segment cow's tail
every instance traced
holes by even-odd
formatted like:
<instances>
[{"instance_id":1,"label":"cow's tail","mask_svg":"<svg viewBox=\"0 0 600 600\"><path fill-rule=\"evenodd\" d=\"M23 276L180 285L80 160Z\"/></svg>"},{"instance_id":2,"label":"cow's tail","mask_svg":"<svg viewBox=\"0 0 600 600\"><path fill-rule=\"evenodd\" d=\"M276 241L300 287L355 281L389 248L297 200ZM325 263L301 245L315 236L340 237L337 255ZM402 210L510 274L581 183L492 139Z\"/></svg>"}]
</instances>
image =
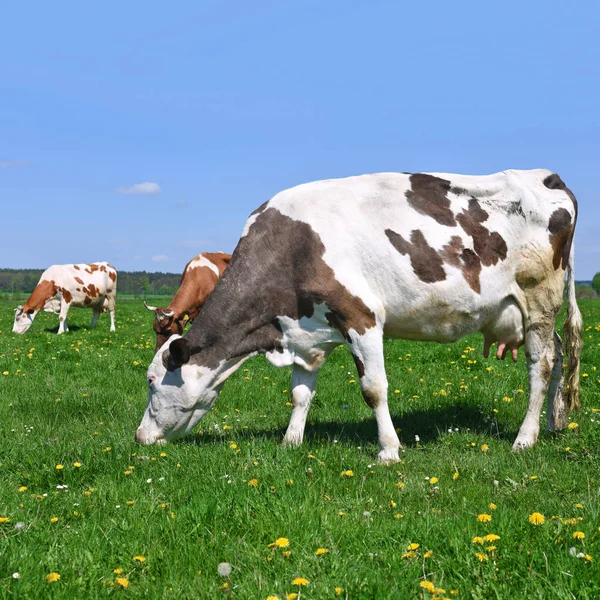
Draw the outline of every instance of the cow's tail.
<instances>
[{"instance_id":1,"label":"cow's tail","mask_svg":"<svg viewBox=\"0 0 600 600\"><path fill-rule=\"evenodd\" d=\"M574 269L574 243L571 243L567 272L567 295L568 305L566 318L563 329L564 348L566 355L566 406L569 411L578 410L580 406L580 384L579 380L580 370L580 358L583 345L582 332L582 317L576 299Z\"/></svg>"}]
</instances>

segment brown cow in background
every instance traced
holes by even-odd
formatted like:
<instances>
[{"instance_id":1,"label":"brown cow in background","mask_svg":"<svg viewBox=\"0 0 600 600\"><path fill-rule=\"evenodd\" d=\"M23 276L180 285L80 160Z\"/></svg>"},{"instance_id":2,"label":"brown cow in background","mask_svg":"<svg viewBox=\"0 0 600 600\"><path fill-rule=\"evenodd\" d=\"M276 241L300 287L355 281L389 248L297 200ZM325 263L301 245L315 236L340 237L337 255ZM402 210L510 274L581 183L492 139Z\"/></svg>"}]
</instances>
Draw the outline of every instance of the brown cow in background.
<instances>
[{"instance_id":1,"label":"brown cow in background","mask_svg":"<svg viewBox=\"0 0 600 600\"><path fill-rule=\"evenodd\" d=\"M155 313L153 328L156 334L156 351L174 334L182 334L185 325L195 319L229 262L231 255L222 252L210 253L206 252L198 255L188 262L183 272L179 289L167 308L149 306L144 302L147 309Z\"/></svg>"}]
</instances>

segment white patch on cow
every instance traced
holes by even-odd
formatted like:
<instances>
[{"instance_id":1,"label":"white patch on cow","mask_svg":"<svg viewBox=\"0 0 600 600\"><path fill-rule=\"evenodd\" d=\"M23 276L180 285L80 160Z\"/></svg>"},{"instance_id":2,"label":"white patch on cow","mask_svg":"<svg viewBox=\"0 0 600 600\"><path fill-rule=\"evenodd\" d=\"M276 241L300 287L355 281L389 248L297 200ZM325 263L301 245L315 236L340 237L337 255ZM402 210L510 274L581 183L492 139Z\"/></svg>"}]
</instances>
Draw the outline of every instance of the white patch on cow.
<instances>
[{"instance_id":1,"label":"white patch on cow","mask_svg":"<svg viewBox=\"0 0 600 600\"><path fill-rule=\"evenodd\" d=\"M210 269L218 278L220 275L219 270L217 266L211 261L201 254L199 254L190 262L186 270L186 272L192 269L202 267L206 267Z\"/></svg>"},{"instance_id":2,"label":"white patch on cow","mask_svg":"<svg viewBox=\"0 0 600 600\"><path fill-rule=\"evenodd\" d=\"M250 228L256 220L261 213L256 213L251 215L250 215L245 224L244 228L240 237L241 238L245 237L248 233Z\"/></svg>"}]
</instances>

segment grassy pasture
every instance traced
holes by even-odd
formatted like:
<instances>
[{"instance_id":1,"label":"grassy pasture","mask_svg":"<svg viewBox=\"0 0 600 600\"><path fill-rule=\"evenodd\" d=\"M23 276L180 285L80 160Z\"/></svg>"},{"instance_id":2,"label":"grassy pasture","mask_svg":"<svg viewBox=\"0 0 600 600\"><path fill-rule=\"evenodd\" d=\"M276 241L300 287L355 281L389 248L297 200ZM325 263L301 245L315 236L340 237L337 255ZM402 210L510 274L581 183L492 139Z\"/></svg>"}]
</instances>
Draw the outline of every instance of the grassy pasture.
<instances>
[{"instance_id":1,"label":"grassy pasture","mask_svg":"<svg viewBox=\"0 0 600 600\"><path fill-rule=\"evenodd\" d=\"M517 364L482 358L482 338L476 335L449 346L391 341L385 342L392 414L405 449L401 463L390 467L376 465L376 432L371 413L361 399L354 366L345 348L336 349L323 368L303 447L289 450L280 445L289 417L290 369L274 369L261 356L248 362L230 378L213 410L191 436L164 447L139 447L132 438L146 406L145 371L153 355L154 336L148 314L139 301L117 303L117 332L110 334L108 317L103 314L95 331L88 329L91 311L71 310L69 334L56 336L57 316L41 313L26 336L11 334L14 303L0 300L0 598L101 598L105 597L263 599L271 597L389 599L410 598L600 598L600 370L600 301L581 301L585 327L581 412L572 416L574 427L554 436L543 432L537 448L515 455L510 448L526 410L527 386L523 355ZM231 576L223 578L216 570L220 561L232 564ZM532 513L544 514L544 524L529 523ZM60 581L46 582L49 573L59 573ZM310 582L304 586L291 583L298 577ZM281 546L268 547L281 537Z\"/></svg>"}]
</instances>

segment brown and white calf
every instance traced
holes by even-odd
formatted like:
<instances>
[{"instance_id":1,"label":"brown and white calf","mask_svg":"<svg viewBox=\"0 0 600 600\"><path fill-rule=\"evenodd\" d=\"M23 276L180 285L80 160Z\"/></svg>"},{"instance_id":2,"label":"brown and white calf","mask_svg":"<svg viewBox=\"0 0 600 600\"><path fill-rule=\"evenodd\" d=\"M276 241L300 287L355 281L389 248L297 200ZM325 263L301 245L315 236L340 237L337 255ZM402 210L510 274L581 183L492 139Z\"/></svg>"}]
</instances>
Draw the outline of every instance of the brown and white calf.
<instances>
[{"instance_id":1,"label":"brown and white calf","mask_svg":"<svg viewBox=\"0 0 600 600\"><path fill-rule=\"evenodd\" d=\"M92 327L96 325L99 315L108 309L111 322L110 331L115 331L114 315L117 280L117 273L114 267L106 262L88 264L53 265L43 273L37 286L24 305L17 308L13 327L13 333L23 334L29 329L35 317L40 310L60 314L58 334L68 331L67 314L71 306L93 309Z\"/></svg>"},{"instance_id":2,"label":"brown and white calf","mask_svg":"<svg viewBox=\"0 0 600 600\"><path fill-rule=\"evenodd\" d=\"M483 333L486 355L491 343L498 342L498 358L524 344L529 377L529 407L513 447L517 450L537 443L542 402L548 394L548 429L564 428L568 410L579 406L579 368L582 320L575 298L573 239L577 214L576 199L557 174L546 170L508 171L486 176L385 173L310 183L279 193L250 216L228 268L186 336L174 336L161 348L148 368L149 403L135 437L143 444L162 443L188 433L213 405L226 379L249 357L262 353L275 366L293 365L291 392L294 406L284 442L300 445L319 370L332 348L344 343L354 357L365 402L373 409L378 429L380 461L397 462L400 443L389 413L383 337L451 343L472 332ZM568 361L563 387L562 341L553 329L562 304L566 270L568 274L568 308L564 331Z\"/></svg>"},{"instance_id":3,"label":"brown and white calf","mask_svg":"<svg viewBox=\"0 0 600 600\"><path fill-rule=\"evenodd\" d=\"M195 319L229 263L232 255L221 252L212 253L206 252L198 255L188 262L184 269L178 291L167 308L149 306L144 302L146 308L154 312L155 316L153 327L156 334L156 353L172 334L182 334L184 327Z\"/></svg>"}]
</instances>

